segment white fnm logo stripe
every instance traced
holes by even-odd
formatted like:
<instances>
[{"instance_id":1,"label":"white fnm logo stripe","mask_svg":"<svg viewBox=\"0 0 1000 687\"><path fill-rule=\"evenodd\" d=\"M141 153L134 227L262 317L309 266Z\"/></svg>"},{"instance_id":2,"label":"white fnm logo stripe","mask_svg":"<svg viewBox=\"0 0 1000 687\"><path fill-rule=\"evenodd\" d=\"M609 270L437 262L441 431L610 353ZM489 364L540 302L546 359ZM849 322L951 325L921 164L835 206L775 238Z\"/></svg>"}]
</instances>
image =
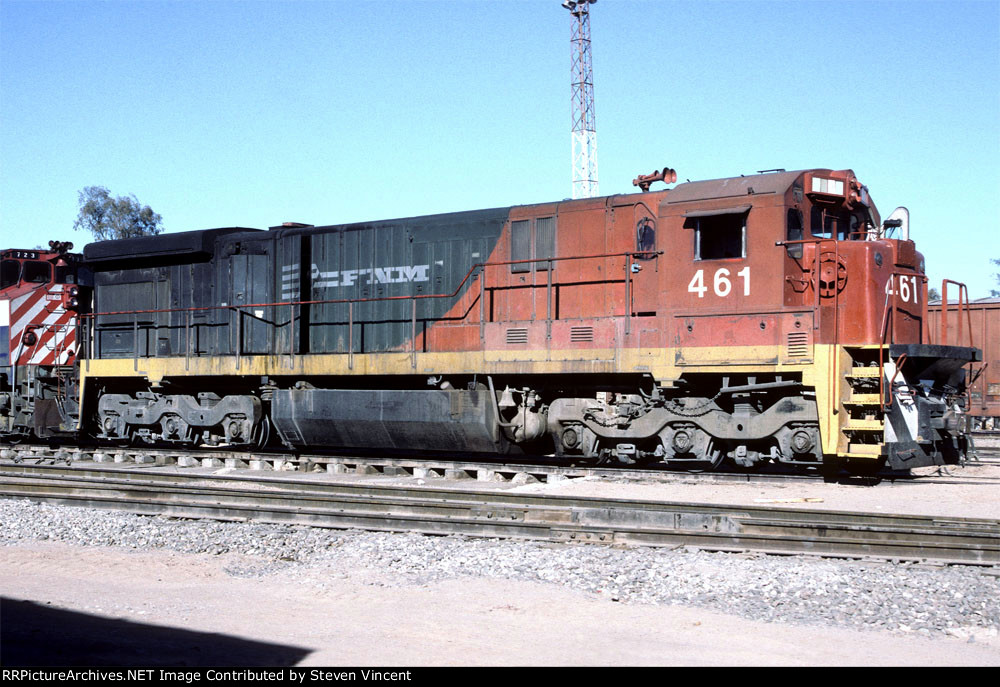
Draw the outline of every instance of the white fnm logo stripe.
<instances>
[{"instance_id":1,"label":"white fnm logo stripe","mask_svg":"<svg viewBox=\"0 0 1000 687\"><path fill-rule=\"evenodd\" d=\"M429 281L430 264L393 266L381 268L363 268L338 271L321 272L316 264L312 264L310 276L314 288L328 288L359 285L423 282ZM298 265L285 265L280 268L285 274L281 274L281 294L283 299L298 297L298 288L299 270ZM443 265L443 260L436 263Z\"/></svg>"},{"instance_id":2,"label":"white fnm logo stripe","mask_svg":"<svg viewBox=\"0 0 1000 687\"><path fill-rule=\"evenodd\" d=\"M424 282L429 281L429 271L430 265L408 265L379 268L366 268L338 271L320 272L317 266L313 265L312 275L315 287L326 288L341 286L351 286L357 283L365 285L416 282Z\"/></svg>"}]
</instances>

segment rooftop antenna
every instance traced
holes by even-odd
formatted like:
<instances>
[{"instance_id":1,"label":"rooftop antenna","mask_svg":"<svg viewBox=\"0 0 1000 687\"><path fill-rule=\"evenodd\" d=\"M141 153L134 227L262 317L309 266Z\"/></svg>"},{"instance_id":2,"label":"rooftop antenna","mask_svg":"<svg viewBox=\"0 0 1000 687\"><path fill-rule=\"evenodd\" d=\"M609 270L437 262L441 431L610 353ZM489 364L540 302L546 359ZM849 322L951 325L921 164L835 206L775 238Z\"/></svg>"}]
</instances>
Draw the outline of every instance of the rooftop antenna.
<instances>
[{"instance_id":1,"label":"rooftop antenna","mask_svg":"<svg viewBox=\"0 0 1000 687\"><path fill-rule=\"evenodd\" d=\"M594 95L592 67L589 6L598 0L565 0L562 4L574 18L571 45L572 125L571 148L573 199L598 196L598 181Z\"/></svg>"}]
</instances>

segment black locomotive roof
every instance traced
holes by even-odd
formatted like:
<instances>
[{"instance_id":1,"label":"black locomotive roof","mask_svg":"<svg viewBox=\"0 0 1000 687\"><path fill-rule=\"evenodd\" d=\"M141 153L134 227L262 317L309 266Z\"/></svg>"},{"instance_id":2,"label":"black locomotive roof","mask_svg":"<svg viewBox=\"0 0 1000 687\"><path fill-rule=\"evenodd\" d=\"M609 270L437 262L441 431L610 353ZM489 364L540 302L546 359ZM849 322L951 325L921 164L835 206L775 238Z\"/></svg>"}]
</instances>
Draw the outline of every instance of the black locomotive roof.
<instances>
[{"instance_id":1,"label":"black locomotive roof","mask_svg":"<svg viewBox=\"0 0 1000 687\"><path fill-rule=\"evenodd\" d=\"M281 235L302 235L327 233L333 230L351 230L368 229L385 226L442 227L459 224L466 225L478 222L486 222L505 221L510 212L510 207L503 207L489 209L453 212L393 219L342 224L290 227L280 226L272 228L272 232L281 232Z\"/></svg>"},{"instance_id":2,"label":"black locomotive roof","mask_svg":"<svg viewBox=\"0 0 1000 687\"><path fill-rule=\"evenodd\" d=\"M224 234L257 232L261 230L239 227L222 228L166 234L96 242L84 247L84 259L90 263L130 259L182 255L189 257L210 257L213 253L216 238Z\"/></svg>"}]
</instances>

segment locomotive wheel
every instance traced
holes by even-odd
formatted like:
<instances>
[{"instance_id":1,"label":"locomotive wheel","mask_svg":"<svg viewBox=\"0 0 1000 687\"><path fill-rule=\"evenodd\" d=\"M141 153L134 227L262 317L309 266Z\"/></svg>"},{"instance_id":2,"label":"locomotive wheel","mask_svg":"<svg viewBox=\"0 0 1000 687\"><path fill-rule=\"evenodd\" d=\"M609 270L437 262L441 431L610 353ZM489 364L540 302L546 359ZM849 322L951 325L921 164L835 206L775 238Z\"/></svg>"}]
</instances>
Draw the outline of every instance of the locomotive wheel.
<instances>
[{"instance_id":1,"label":"locomotive wheel","mask_svg":"<svg viewBox=\"0 0 1000 687\"><path fill-rule=\"evenodd\" d=\"M271 435L271 426L269 418L267 414L263 414L260 422L255 429L254 427L252 442L258 448L263 449L268 445Z\"/></svg>"},{"instance_id":2,"label":"locomotive wheel","mask_svg":"<svg viewBox=\"0 0 1000 687\"><path fill-rule=\"evenodd\" d=\"M703 473L716 471L723 462L725 458L724 452L720 449L716 447L714 441L709 441L705 453L705 460L694 462L694 467L690 467L687 471L693 473Z\"/></svg>"}]
</instances>

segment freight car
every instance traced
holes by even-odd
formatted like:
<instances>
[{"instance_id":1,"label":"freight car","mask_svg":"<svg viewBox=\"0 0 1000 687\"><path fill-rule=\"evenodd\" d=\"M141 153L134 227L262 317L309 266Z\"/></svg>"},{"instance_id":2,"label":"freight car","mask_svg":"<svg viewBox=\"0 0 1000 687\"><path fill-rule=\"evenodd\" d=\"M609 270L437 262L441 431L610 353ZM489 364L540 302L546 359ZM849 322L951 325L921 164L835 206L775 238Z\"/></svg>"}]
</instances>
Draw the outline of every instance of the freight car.
<instances>
[{"instance_id":1,"label":"freight car","mask_svg":"<svg viewBox=\"0 0 1000 687\"><path fill-rule=\"evenodd\" d=\"M332 226L287 224L264 230L225 228L89 244L83 262L93 274L93 313L83 318L79 368L80 430L105 441L245 446L279 443L289 447L374 447L495 453L524 452L619 464L659 462L700 469L714 468L727 458L748 469L770 461L865 471L957 462L968 448L963 426L966 366L980 358L974 347L930 345L925 339L926 291L924 260L894 214L885 223L852 170L782 171L683 184L650 192L650 183L676 179L671 169L634 180L643 193Z\"/></svg>"},{"instance_id":2,"label":"freight car","mask_svg":"<svg viewBox=\"0 0 1000 687\"><path fill-rule=\"evenodd\" d=\"M968 387L969 397L967 413L971 428L975 430L1000 430L1000 297L990 297L970 301L964 311L960 311L962 303L952 298L948 305L950 315L946 313L941 301L932 301L929 307L929 323L931 340L945 343L949 341L982 347L984 364L977 370Z\"/></svg>"}]
</instances>

